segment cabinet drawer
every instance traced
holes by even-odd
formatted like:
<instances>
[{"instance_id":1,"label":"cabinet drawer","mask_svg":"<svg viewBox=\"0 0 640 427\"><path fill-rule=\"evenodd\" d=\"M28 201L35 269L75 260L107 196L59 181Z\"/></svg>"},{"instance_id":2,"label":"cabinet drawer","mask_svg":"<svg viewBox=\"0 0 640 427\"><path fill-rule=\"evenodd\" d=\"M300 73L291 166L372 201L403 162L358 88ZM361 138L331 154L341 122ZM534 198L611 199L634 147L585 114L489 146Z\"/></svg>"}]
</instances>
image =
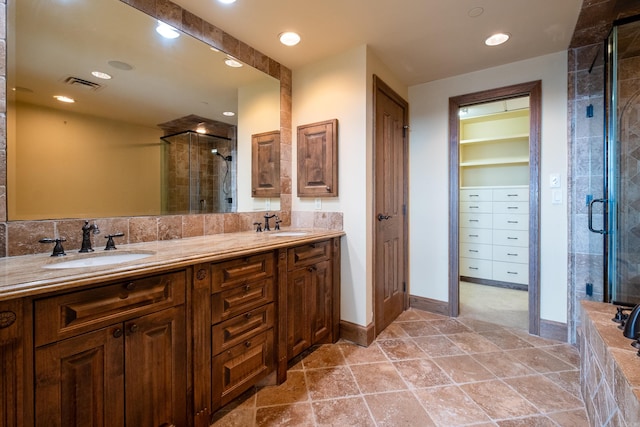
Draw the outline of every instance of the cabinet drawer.
<instances>
[{"instance_id":1,"label":"cabinet drawer","mask_svg":"<svg viewBox=\"0 0 640 427\"><path fill-rule=\"evenodd\" d=\"M39 326L35 330L35 341L38 346L96 329L137 316L182 304L185 300L186 270L172 273L141 278L43 299L35 301L35 324Z\"/></svg>"},{"instance_id":2,"label":"cabinet drawer","mask_svg":"<svg viewBox=\"0 0 640 427\"><path fill-rule=\"evenodd\" d=\"M212 375L212 387L213 407L214 411L244 392L274 369L274 350L273 329L269 329L265 332L251 338L246 341L223 352L213 358Z\"/></svg>"},{"instance_id":3,"label":"cabinet drawer","mask_svg":"<svg viewBox=\"0 0 640 427\"><path fill-rule=\"evenodd\" d=\"M289 270L310 265L329 259L331 254L331 241L322 241L308 244L292 248L288 250L288 268Z\"/></svg>"},{"instance_id":4,"label":"cabinet drawer","mask_svg":"<svg viewBox=\"0 0 640 427\"><path fill-rule=\"evenodd\" d=\"M492 214L487 214L477 213L479 214L471 213L460 213L460 227L483 228L492 228Z\"/></svg>"},{"instance_id":5,"label":"cabinet drawer","mask_svg":"<svg viewBox=\"0 0 640 427\"><path fill-rule=\"evenodd\" d=\"M238 286L234 288L212 294L212 323L216 323L230 318L262 305L273 301L274 295L274 286L272 277L268 279L252 282Z\"/></svg>"},{"instance_id":6,"label":"cabinet drawer","mask_svg":"<svg viewBox=\"0 0 640 427\"><path fill-rule=\"evenodd\" d=\"M528 247L506 246L501 246L493 245L493 260L496 261L508 262L521 263L528 263L528 259L529 253Z\"/></svg>"},{"instance_id":7,"label":"cabinet drawer","mask_svg":"<svg viewBox=\"0 0 640 427\"><path fill-rule=\"evenodd\" d=\"M493 201L528 201L529 189L527 186L522 188L509 188L493 189Z\"/></svg>"},{"instance_id":8,"label":"cabinet drawer","mask_svg":"<svg viewBox=\"0 0 640 427\"><path fill-rule=\"evenodd\" d=\"M527 215L503 214L493 214L493 229L519 230L528 230L529 216Z\"/></svg>"},{"instance_id":9,"label":"cabinet drawer","mask_svg":"<svg viewBox=\"0 0 640 427\"><path fill-rule=\"evenodd\" d=\"M212 272L212 291L215 292L235 287L249 282L267 278L272 276L274 271L274 253L267 253L244 257L218 263L212 264L211 268Z\"/></svg>"},{"instance_id":10,"label":"cabinet drawer","mask_svg":"<svg viewBox=\"0 0 640 427\"><path fill-rule=\"evenodd\" d=\"M493 213L500 214L529 214L529 202L493 202Z\"/></svg>"},{"instance_id":11,"label":"cabinet drawer","mask_svg":"<svg viewBox=\"0 0 640 427\"><path fill-rule=\"evenodd\" d=\"M459 275L464 276L487 279L492 279L492 260L485 260L465 258L461 257L459 261Z\"/></svg>"},{"instance_id":12,"label":"cabinet drawer","mask_svg":"<svg viewBox=\"0 0 640 427\"><path fill-rule=\"evenodd\" d=\"M529 238L528 231L514 230L493 230L493 245L529 247L528 239Z\"/></svg>"},{"instance_id":13,"label":"cabinet drawer","mask_svg":"<svg viewBox=\"0 0 640 427\"><path fill-rule=\"evenodd\" d=\"M485 259L489 260L492 259L492 246L488 244L462 243L461 242L459 249L459 256L462 257L472 258L479 259Z\"/></svg>"},{"instance_id":14,"label":"cabinet drawer","mask_svg":"<svg viewBox=\"0 0 640 427\"><path fill-rule=\"evenodd\" d=\"M492 190L486 189L461 189L459 195L459 200L462 202L466 201L471 202L488 201L492 201Z\"/></svg>"},{"instance_id":15,"label":"cabinet drawer","mask_svg":"<svg viewBox=\"0 0 640 427\"><path fill-rule=\"evenodd\" d=\"M492 202L460 202L460 212L475 213L492 213Z\"/></svg>"},{"instance_id":16,"label":"cabinet drawer","mask_svg":"<svg viewBox=\"0 0 640 427\"><path fill-rule=\"evenodd\" d=\"M212 343L212 354L216 355L234 346L244 342L253 335L273 327L274 323L274 304L271 303L267 305L240 315L213 326L212 331L213 340Z\"/></svg>"},{"instance_id":17,"label":"cabinet drawer","mask_svg":"<svg viewBox=\"0 0 640 427\"><path fill-rule=\"evenodd\" d=\"M493 280L523 284L528 284L528 264L524 264L501 262L493 262Z\"/></svg>"},{"instance_id":18,"label":"cabinet drawer","mask_svg":"<svg viewBox=\"0 0 640 427\"><path fill-rule=\"evenodd\" d=\"M460 228L459 237L460 243L469 243L488 244L492 244L492 230L488 229L470 228L462 227Z\"/></svg>"}]
</instances>

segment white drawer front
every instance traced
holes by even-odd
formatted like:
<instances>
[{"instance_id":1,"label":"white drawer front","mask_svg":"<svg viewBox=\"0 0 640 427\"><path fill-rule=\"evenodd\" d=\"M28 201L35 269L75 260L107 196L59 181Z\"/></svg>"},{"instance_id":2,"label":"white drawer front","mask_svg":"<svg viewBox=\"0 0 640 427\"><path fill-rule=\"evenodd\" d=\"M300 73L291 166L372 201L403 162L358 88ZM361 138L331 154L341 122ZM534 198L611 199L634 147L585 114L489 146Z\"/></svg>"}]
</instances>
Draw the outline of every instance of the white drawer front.
<instances>
[{"instance_id":1,"label":"white drawer front","mask_svg":"<svg viewBox=\"0 0 640 427\"><path fill-rule=\"evenodd\" d=\"M462 276L466 276L491 280L492 278L492 261L488 260L475 259L467 258L460 258L459 267L459 274Z\"/></svg>"},{"instance_id":2,"label":"white drawer front","mask_svg":"<svg viewBox=\"0 0 640 427\"><path fill-rule=\"evenodd\" d=\"M501 262L493 261L493 280L523 284L528 284L528 264L524 264Z\"/></svg>"},{"instance_id":3,"label":"white drawer front","mask_svg":"<svg viewBox=\"0 0 640 427\"><path fill-rule=\"evenodd\" d=\"M461 243L459 247L459 256L477 259L482 259L491 260L493 256L492 245L488 244L465 243Z\"/></svg>"},{"instance_id":4,"label":"white drawer front","mask_svg":"<svg viewBox=\"0 0 640 427\"><path fill-rule=\"evenodd\" d=\"M493 245L492 257L494 261L508 262L519 263L528 263L528 259L529 253L528 247L508 246L503 246Z\"/></svg>"},{"instance_id":5,"label":"white drawer front","mask_svg":"<svg viewBox=\"0 0 640 427\"><path fill-rule=\"evenodd\" d=\"M528 231L512 230L493 230L493 236L492 241L494 245L510 246L529 247L528 236Z\"/></svg>"},{"instance_id":6,"label":"white drawer front","mask_svg":"<svg viewBox=\"0 0 640 427\"><path fill-rule=\"evenodd\" d=\"M460 213L460 227L485 228L492 228L492 214L488 214L478 213L479 214L471 213Z\"/></svg>"},{"instance_id":7,"label":"white drawer front","mask_svg":"<svg viewBox=\"0 0 640 427\"><path fill-rule=\"evenodd\" d=\"M493 213L504 214L529 214L529 202L493 202L492 205Z\"/></svg>"},{"instance_id":8,"label":"white drawer front","mask_svg":"<svg viewBox=\"0 0 640 427\"><path fill-rule=\"evenodd\" d=\"M488 229L469 228L461 227L459 233L459 239L460 243L492 244L492 230Z\"/></svg>"},{"instance_id":9,"label":"white drawer front","mask_svg":"<svg viewBox=\"0 0 640 427\"><path fill-rule=\"evenodd\" d=\"M461 189L459 195L459 199L461 202L470 201L468 202L488 201L492 201L492 190L488 189Z\"/></svg>"},{"instance_id":10,"label":"white drawer front","mask_svg":"<svg viewBox=\"0 0 640 427\"><path fill-rule=\"evenodd\" d=\"M492 202L460 202L460 212L473 213L492 213Z\"/></svg>"},{"instance_id":11,"label":"white drawer front","mask_svg":"<svg viewBox=\"0 0 640 427\"><path fill-rule=\"evenodd\" d=\"M493 214L493 228L496 229L519 230L528 230L529 215L504 214Z\"/></svg>"},{"instance_id":12,"label":"white drawer front","mask_svg":"<svg viewBox=\"0 0 640 427\"><path fill-rule=\"evenodd\" d=\"M492 197L493 197L493 201L528 201L528 197L529 191L528 187L524 188L510 188L494 189Z\"/></svg>"}]
</instances>

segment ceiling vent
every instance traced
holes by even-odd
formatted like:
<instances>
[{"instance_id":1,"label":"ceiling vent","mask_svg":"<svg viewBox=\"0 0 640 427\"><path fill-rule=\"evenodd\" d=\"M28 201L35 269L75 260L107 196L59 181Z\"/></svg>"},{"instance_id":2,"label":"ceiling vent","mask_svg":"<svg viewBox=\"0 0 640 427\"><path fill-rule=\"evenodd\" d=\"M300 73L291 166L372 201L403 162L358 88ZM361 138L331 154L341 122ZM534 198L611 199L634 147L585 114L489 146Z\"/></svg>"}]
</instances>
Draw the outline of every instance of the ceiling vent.
<instances>
[{"instance_id":1,"label":"ceiling vent","mask_svg":"<svg viewBox=\"0 0 640 427\"><path fill-rule=\"evenodd\" d=\"M97 83L86 80L76 77L71 76L65 79L64 83L71 85L75 87L79 87L91 90L96 91L100 90L103 86Z\"/></svg>"}]
</instances>

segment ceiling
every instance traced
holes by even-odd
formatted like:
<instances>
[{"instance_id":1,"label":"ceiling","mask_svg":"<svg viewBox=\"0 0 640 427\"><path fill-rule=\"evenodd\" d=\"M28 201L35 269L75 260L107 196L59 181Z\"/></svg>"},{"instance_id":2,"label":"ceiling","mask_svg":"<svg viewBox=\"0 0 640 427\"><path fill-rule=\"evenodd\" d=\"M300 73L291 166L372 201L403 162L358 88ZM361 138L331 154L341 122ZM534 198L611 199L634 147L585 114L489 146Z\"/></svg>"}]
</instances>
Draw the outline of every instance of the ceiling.
<instances>
[{"instance_id":1,"label":"ceiling","mask_svg":"<svg viewBox=\"0 0 640 427\"><path fill-rule=\"evenodd\" d=\"M374 54L405 84L413 85L565 50L569 47L582 5L582 0L324 0L237 0L234 4L225 5L216 0L172 0L179 5L294 70L358 46L368 45ZM293 47L284 47L276 38L282 31L297 31L302 37L301 43ZM485 38L496 32L508 32L512 37L506 44L491 48L484 45Z\"/></svg>"}]
</instances>

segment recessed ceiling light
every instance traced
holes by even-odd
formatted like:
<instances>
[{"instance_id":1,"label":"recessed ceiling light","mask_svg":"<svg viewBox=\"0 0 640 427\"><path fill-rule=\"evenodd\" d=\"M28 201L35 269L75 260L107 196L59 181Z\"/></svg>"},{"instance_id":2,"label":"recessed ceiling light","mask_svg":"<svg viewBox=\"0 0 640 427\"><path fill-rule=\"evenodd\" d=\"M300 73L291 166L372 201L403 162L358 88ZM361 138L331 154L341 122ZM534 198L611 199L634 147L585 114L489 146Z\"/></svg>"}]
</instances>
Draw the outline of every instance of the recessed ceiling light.
<instances>
[{"instance_id":1,"label":"recessed ceiling light","mask_svg":"<svg viewBox=\"0 0 640 427\"><path fill-rule=\"evenodd\" d=\"M102 79L108 80L112 78L112 76L106 73L99 71L92 71L91 74L96 77Z\"/></svg>"},{"instance_id":2,"label":"recessed ceiling light","mask_svg":"<svg viewBox=\"0 0 640 427\"><path fill-rule=\"evenodd\" d=\"M495 46L500 45L506 42L510 37L510 35L506 33L497 33L492 35L485 40L485 45L490 46Z\"/></svg>"},{"instance_id":3,"label":"recessed ceiling light","mask_svg":"<svg viewBox=\"0 0 640 427\"><path fill-rule=\"evenodd\" d=\"M179 37L179 32L173 27L163 22L158 20L158 24L156 28L156 30L159 34L165 38L169 39L173 39Z\"/></svg>"},{"instance_id":4,"label":"recessed ceiling light","mask_svg":"<svg viewBox=\"0 0 640 427\"><path fill-rule=\"evenodd\" d=\"M279 35L279 39L281 43L287 46L292 46L296 45L300 42L301 38L300 35L294 32L284 32L280 34Z\"/></svg>"},{"instance_id":5,"label":"recessed ceiling light","mask_svg":"<svg viewBox=\"0 0 640 427\"><path fill-rule=\"evenodd\" d=\"M58 95L54 96L54 98L61 102L68 103L74 103L75 101L74 99L66 96L61 95Z\"/></svg>"},{"instance_id":6,"label":"recessed ceiling light","mask_svg":"<svg viewBox=\"0 0 640 427\"><path fill-rule=\"evenodd\" d=\"M235 2L237 0L217 0L221 3L226 4L231 4Z\"/></svg>"},{"instance_id":7,"label":"recessed ceiling light","mask_svg":"<svg viewBox=\"0 0 640 427\"><path fill-rule=\"evenodd\" d=\"M237 68L241 67L244 65L233 57L227 57L226 61L225 59L225 64L230 67Z\"/></svg>"},{"instance_id":8,"label":"recessed ceiling light","mask_svg":"<svg viewBox=\"0 0 640 427\"><path fill-rule=\"evenodd\" d=\"M225 116L231 117L235 116L235 113L230 111L226 111L222 113Z\"/></svg>"},{"instance_id":9,"label":"recessed ceiling light","mask_svg":"<svg viewBox=\"0 0 640 427\"><path fill-rule=\"evenodd\" d=\"M481 7L474 7L468 11L468 16L473 18L478 17L484 13L484 9Z\"/></svg>"},{"instance_id":10,"label":"recessed ceiling light","mask_svg":"<svg viewBox=\"0 0 640 427\"><path fill-rule=\"evenodd\" d=\"M127 63L120 61L115 60L111 60L107 63L111 66L117 69L125 71L133 70L133 66Z\"/></svg>"}]
</instances>

